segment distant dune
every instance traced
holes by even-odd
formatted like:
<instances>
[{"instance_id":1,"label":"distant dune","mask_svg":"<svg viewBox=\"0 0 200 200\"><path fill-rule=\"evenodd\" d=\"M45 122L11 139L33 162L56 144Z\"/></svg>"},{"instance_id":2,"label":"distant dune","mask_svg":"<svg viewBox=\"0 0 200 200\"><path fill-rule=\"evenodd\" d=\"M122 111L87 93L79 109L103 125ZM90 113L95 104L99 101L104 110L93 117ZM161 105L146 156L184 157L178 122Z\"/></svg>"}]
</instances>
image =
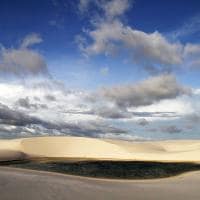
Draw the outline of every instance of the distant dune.
<instances>
[{"instance_id":1,"label":"distant dune","mask_svg":"<svg viewBox=\"0 0 200 200\"><path fill-rule=\"evenodd\" d=\"M0 140L0 160L14 160L23 159L27 157L32 158L36 157L61 158L73 158L82 159L111 160L127 160L146 161L150 161L183 162L200 162L200 140L179 140L147 142L135 142L116 140L106 139L101 139L78 137L34 137L32 138L17 139L5 140Z\"/></svg>"}]
</instances>

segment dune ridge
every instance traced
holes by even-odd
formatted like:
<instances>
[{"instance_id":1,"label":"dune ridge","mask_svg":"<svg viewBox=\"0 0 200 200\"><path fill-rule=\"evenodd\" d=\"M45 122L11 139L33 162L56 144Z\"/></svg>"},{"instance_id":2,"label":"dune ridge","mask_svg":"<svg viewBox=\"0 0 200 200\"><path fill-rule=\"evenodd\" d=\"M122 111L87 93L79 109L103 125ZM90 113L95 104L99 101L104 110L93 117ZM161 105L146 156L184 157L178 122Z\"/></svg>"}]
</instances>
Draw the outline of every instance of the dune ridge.
<instances>
[{"instance_id":1,"label":"dune ridge","mask_svg":"<svg viewBox=\"0 0 200 200\"><path fill-rule=\"evenodd\" d=\"M15 160L27 158L43 157L54 158L75 158L103 160L116 160L147 161L180 162L196 162L200 163L200 140L186 140L152 141L139 142L133 141L126 141L107 139L101 139L81 137L74 137L68 136L58 137L52 136L54 137L39 137L16 139L4 140L0 140L0 161L5 160Z\"/></svg>"}]
</instances>

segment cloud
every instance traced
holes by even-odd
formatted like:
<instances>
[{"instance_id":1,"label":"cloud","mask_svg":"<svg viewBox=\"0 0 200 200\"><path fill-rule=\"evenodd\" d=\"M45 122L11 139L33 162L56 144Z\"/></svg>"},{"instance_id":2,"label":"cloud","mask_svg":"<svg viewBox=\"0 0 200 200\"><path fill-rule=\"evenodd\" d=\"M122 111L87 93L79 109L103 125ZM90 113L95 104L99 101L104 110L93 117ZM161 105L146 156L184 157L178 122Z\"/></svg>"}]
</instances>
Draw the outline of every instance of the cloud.
<instances>
[{"instance_id":1,"label":"cloud","mask_svg":"<svg viewBox=\"0 0 200 200\"><path fill-rule=\"evenodd\" d=\"M89 110L84 111L68 110L67 113L78 115L92 115L107 119L123 119L130 118L134 115L132 113L127 111L128 110L123 110L116 106L100 105L102 104L98 105L94 104L96 105L91 105L91 109Z\"/></svg>"},{"instance_id":2,"label":"cloud","mask_svg":"<svg viewBox=\"0 0 200 200\"><path fill-rule=\"evenodd\" d=\"M182 95L191 93L189 89L177 83L176 78L172 75L165 74L167 75L162 75L150 78L134 85L125 85L109 88L105 88L100 91L101 95L105 98L116 103L119 107L124 107L124 108L141 106L150 105L156 102L166 99L172 99Z\"/></svg>"},{"instance_id":3,"label":"cloud","mask_svg":"<svg viewBox=\"0 0 200 200\"><path fill-rule=\"evenodd\" d=\"M21 44L21 48L27 48L35 44L38 44L42 42L43 41L41 37L39 37L41 36L35 33L31 34L30 34L26 36L23 40Z\"/></svg>"},{"instance_id":4,"label":"cloud","mask_svg":"<svg viewBox=\"0 0 200 200\"><path fill-rule=\"evenodd\" d=\"M186 62L189 69L200 69L200 44L195 44L187 43L184 48L184 54L185 62Z\"/></svg>"},{"instance_id":5,"label":"cloud","mask_svg":"<svg viewBox=\"0 0 200 200\"><path fill-rule=\"evenodd\" d=\"M113 135L121 133L126 134L127 132L125 129L115 126L100 118L94 113L89 112L88 117L83 114L86 106L90 107L84 99L85 93L80 92L65 90L54 83L50 84L49 88L47 82L45 88L43 84L37 84L31 83L34 85L24 85L0 84L0 105L0 128L3 127L0 131L0 136L5 138L13 137L23 137L41 135L75 135L79 136L102 137L104 135L112 133ZM70 112L73 109L80 109L80 113ZM36 97L40 97L39 103ZM7 126L7 132L3 131ZM22 97L25 93L26 97L22 98ZM79 105L81 102L84 106ZM45 109L42 108L46 105ZM57 97L52 99L51 97Z\"/></svg>"},{"instance_id":6,"label":"cloud","mask_svg":"<svg viewBox=\"0 0 200 200\"><path fill-rule=\"evenodd\" d=\"M185 116L185 120L191 124L199 124L200 122L200 118L199 114L195 113L191 114L189 114Z\"/></svg>"},{"instance_id":7,"label":"cloud","mask_svg":"<svg viewBox=\"0 0 200 200\"><path fill-rule=\"evenodd\" d=\"M174 71L179 70L183 68L188 69L199 69L199 55L200 57L199 48L199 44L182 43L177 39L171 39L170 35L174 34L163 34L156 30L152 32L148 33L129 26L130 25L125 24L123 19L127 10L131 7L132 1L125 0L99 1L101 0L92 2L96 5L96 10L94 6L93 7L96 12L94 16L90 14L90 28L84 29L83 34L78 36L76 41L83 55L88 57L98 55L112 56L123 55L127 55L129 59L141 69L144 70L150 74L161 74L164 72L168 73ZM193 20L191 29L186 31L190 26L186 26L178 33L174 33L177 37L187 33L193 33L200 29L195 27L199 22L199 16ZM87 7L89 7L92 1L87 1ZM196 55L195 60L194 59L194 54Z\"/></svg>"},{"instance_id":8,"label":"cloud","mask_svg":"<svg viewBox=\"0 0 200 200\"><path fill-rule=\"evenodd\" d=\"M41 73L44 74L47 72L46 64L44 60L41 55L36 52L31 50L13 49L6 49L8 50L3 50L2 55L1 53L2 63L0 64L0 68L1 72L14 74L15 75L25 75L29 74L36 75Z\"/></svg>"},{"instance_id":9,"label":"cloud","mask_svg":"<svg viewBox=\"0 0 200 200\"><path fill-rule=\"evenodd\" d=\"M164 97L154 92L150 92L154 97L148 94L149 90L142 88L159 88L158 91L163 89L164 86L167 91L174 85L174 78L169 81L163 77L159 76L166 84L173 84L168 88L166 85L157 87L162 84L158 81L159 84L151 84L151 80L159 77L153 77L144 81L130 85L133 87L137 87L141 94L131 90L129 95L134 96L134 101L129 99L129 103L125 105L119 105L119 96L111 99L102 95L102 89L95 92L71 90L63 89L62 85L58 84L52 80L39 80L26 84L17 83L13 84L0 83L0 137L23 137L43 135L69 135L108 138L138 139L157 138L169 137L169 132L179 132L174 129L160 128L171 126L181 127L183 135L195 130L199 127L191 123L188 119L184 118L188 113L198 113L200 108L199 104L198 93L196 90L189 96L180 96L185 93L185 87L176 83L176 89L178 85L183 88L183 92L171 92L173 93L167 101L168 95ZM143 99L147 98L151 98L150 104L143 106ZM49 100L46 96L55 96L55 101ZM156 135L152 128L158 127ZM121 85L122 89L126 88L126 85ZM141 103L131 103L136 100ZM40 105L48 106L44 109ZM186 125L192 129L185 129ZM158 104L158 101L166 103ZM164 75L168 77L173 75ZM138 100L138 96L142 99ZM128 107L133 105L136 107ZM174 101L180 103L173 103ZM182 101L180 108L179 105ZM104 89L113 89L111 88Z\"/></svg>"},{"instance_id":10,"label":"cloud","mask_svg":"<svg viewBox=\"0 0 200 200\"><path fill-rule=\"evenodd\" d=\"M147 126L149 124L149 120L148 122L145 118L141 118L143 119L139 119L137 123L141 126Z\"/></svg>"},{"instance_id":11,"label":"cloud","mask_svg":"<svg viewBox=\"0 0 200 200\"><path fill-rule=\"evenodd\" d=\"M36 108L35 107L35 105L30 103L30 101L28 97L24 98L21 98L16 101L16 105L22 107L29 109L32 107Z\"/></svg>"},{"instance_id":12,"label":"cloud","mask_svg":"<svg viewBox=\"0 0 200 200\"><path fill-rule=\"evenodd\" d=\"M87 11L89 6L91 2L91 0L80 0L78 6L79 11L82 13L86 12Z\"/></svg>"},{"instance_id":13,"label":"cloud","mask_svg":"<svg viewBox=\"0 0 200 200\"><path fill-rule=\"evenodd\" d=\"M68 90L61 85L51 80L37 80L26 83L0 83L0 137L22 137L44 135L71 135L108 138L116 138L133 139L144 138L149 138L149 132L142 133L148 128L158 127L167 126L172 123L178 127L182 127L181 124L190 125L188 120L177 122L178 119L185 116L190 108L191 113L199 113L197 90L194 94L187 96L180 96L185 93L185 87L177 83L175 84L175 88L181 88L179 92L171 92L170 99L166 100L168 95L160 97L160 93L149 92L146 88L157 88L157 92L165 87L167 91L174 86L174 79L166 79L165 76L174 76L170 75L159 76L163 81L157 81L160 84L151 84L151 81L159 77L153 77L141 82L129 85L129 86L138 88L140 95L137 92L130 90L131 100L128 97L128 104L124 105L119 104L121 97L117 97L111 99L102 95L102 90L90 91ZM150 98L149 103L154 103L143 107L143 99ZM185 99L179 108L178 104L174 104L173 100L178 102L184 97ZM156 137L164 137L164 132L160 129ZM46 96L52 96L56 98L53 101L49 100ZM163 82L173 84L168 88ZM147 124L145 120L152 123L147 126L143 126ZM123 89L128 87L125 85L120 85ZM191 131L198 127L193 125ZM159 105L157 101L161 102L168 101ZM154 137L152 130L150 134L153 139ZM42 108L41 105L46 105L46 108ZM113 87L103 89L111 90ZM117 95L122 94L119 91ZM141 103L132 103L136 101ZM183 129L184 132L189 130ZM159 136L162 131L163 135ZM161 82L165 85L161 86ZM136 107L128 107L133 105ZM152 110L148 108L152 106ZM176 113L170 111L176 111Z\"/></svg>"},{"instance_id":14,"label":"cloud","mask_svg":"<svg viewBox=\"0 0 200 200\"><path fill-rule=\"evenodd\" d=\"M49 94L44 97L49 101L56 101L56 97L52 95Z\"/></svg>"},{"instance_id":15,"label":"cloud","mask_svg":"<svg viewBox=\"0 0 200 200\"><path fill-rule=\"evenodd\" d=\"M161 131L172 134L175 133L181 133L183 130L182 129L177 127L178 126L172 125L170 126L165 126L161 127Z\"/></svg>"},{"instance_id":16,"label":"cloud","mask_svg":"<svg viewBox=\"0 0 200 200\"><path fill-rule=\"evenodd\" d=\"M130 112L135 116L140 117L147 117L151 118L151 117L156 118L169 117L167 118L176 117L179 115L175 112L153 112L147 111L149 112L144 112L132 111L134 112Z\"/></svg>"},{"instance_id":17,"label":"cloud","mask_svg":"<svg viewBox=\"0 0 200 200\"><path fill-rule=\"evenodd\" d=\"M97 12L96 17L92 17L91 24L93 28L88 29L84 32L87 36L84 38L79 36L78 44L80 48L84 55L92 56L93 55L103 54L107 56L110 55L115 55L120 52L124 52L129 55L130 59L135 63L140 65L146 70L152 73L167 71L172 70L173 66L182 64L183 60L183 50L184 46L178 42L171 42L163 35L157 31L150 33L146 33L140 30L135 29L123 23L121 18L123 17L125 13L131 6L132 1L126 0L114 0L110 1L95 1L97 6ZM90 4L90 1L86 1L87 3L87 8ZM99 8L102 12L98 12Z\"/></svg>"},{"instance_id":18,"label":"cloud","mask_svg":"<svg viewBox=\"0 0 200 200\"><path fill-rule=\"evenodd\" d=\"M187 43L184 48L184 53L185 57L190 56L199 56L200 52L200 44L195 44Z\"/></svg>"},{"instance_id":19,"label":"cloud","mask_svg":"<svg viewBox=\"0 0 200 200\"><path fill-rule=\"evenodd\" d=\"M198 70L200 69L200 59L198 60L192 61L189 66L190 66L191 69Z\"/></svg>"},{"instance_id":20,"label":"cloud","mask_svg":"<svg viewBox=\"0 0 200 200\"><path fill-rule=\"evenodd\" d=\"M16 102L16 106L22 107L28 109L46 109L49 107L45 104L39 104L31 103L29 97L25 97L27 98L19 98Z\"/></svg>"},{"instance_id":21,"label":"cloud","mask_svg":"<svg viewBox=\"0 0 200 200\"><path fill-rule=\"evenodd\" d=\"M103 122L98 120L95 122L87 122L76 124L64 124L60 127L62 127L62 129L68 129L69 130L68 133L81 135L86 136L100 137L99 136L99 135L103 136L102 134L106 135L107 134L111 133L114 134L118 134L123 133L123 134L127 133L127 131L123 129L114 127ZM64 130L65 131L67 130Z\"/></svg>"},{"instance_id":22,"label":"cloud","mask_svg":"<svg viewBox=\"0 0 200 200\"><path fill-rule=\"evenodd\" d=\"M85 49L85 52L89 54L101 54L99 53L107 54L111 54L116 51L117 46L121 45L121 48L126 48L128 51L130 56L133 58L134 62L145 63L143 64L150 63L155 64L170 65L174 65L182 63L181 46L179 43L171 43L158 32L148 34L144 32L137 30L131 29L133 28L124 26L120 21L116 20L112 22L104 22L99 25L96 29L89 32L89 36L93 39L93 43L88 45Z\"/></svg>"},{"instance_id":23,"label":"cloud","mask_svg":"<svg viewBox=\"0 0 200 200\"><path fill-rule=\"evenodd\" d=\"M178 39L189 36L190 35L192 35L199 32L200 30L200 14L198 14L192 17L188 20L183 23L179 28L174 31L173 31L168 34L169 36L170 37L174 39Z\"/></svg>"},{"instance_id":24,"label":"cloud","mask_svg":"<svg viewBox=\"0 0 200 200\"><path fill-rule=\"evenodd\" d=\"M127 111L116 106L108 107L110 106L101 106L93 108L92 113L98 116L105 118L116 119L131 118L132 116L132 114Z\"/></svg>"},{"instance_id":25,"label":"cloud","mask_svg":"<svg viewBox=\"0 0 200 200\"><path fill-rule=\"evenodd\" d=\"M36 75L41 74L47 75L48 73L47 67L44 59L42 55L41 55L35 50L30 49L31 45L36 44L41 42L43 40L38 36L34 34L25 37L21 44L19 48L9 48L7 49L3 47L1 50L0 55L1 60L0 65L0 71L7 74L10 74L18 76L32 75Z\"/></svg>"},{"instance_id":26,"label":"cloud","mask_svg":"<svg viewBox=\"0 0 200 200\"><path fill-rule=\"evenodd\" d=\"M103 135L103 138L114 139L118 139L116 140L122 139L120 140L135 141L144 141L149 140L149 138L145 138L145 139L142 137L137 136L133 134L121 133L115 134L111 133L107 133L109 134Z\"/></svg>"},{"instance_id":27,"label":"cloud","mask_svg":"<svg viewBox=\"0 0 200 200\"><path fill-rule=\"evenodd\" d=\"M103 137L103 134L111 133L113 134L126 133L128 132L124 130L119 128L114 127L102 121L84 122L75 123L65 122L51 122L47 120L38 118L38 117L28 115L20 111L14 110L2 104L0 104L0 125L6 125L10 127L10 129L6 129L6 133L10 136L9 134L12 133L12 135L25 136L30 135L28 136L42 135L46 133L50 135L51 133L54 134L56 133L62 135L75 135L82 136L99 137ZM2 130L0 130L0 134L2 137L1 132ZM39 130L41 131L37 133L38 129Z\"/></svg>"},{"instance_id":28,"label":"cloud","mask_svg":"<svg viewBox=\"0 0 200 200\"><path fill-rule=\"evenodd\" d=\"M41 124L42 122L42 120L41 120L36 117L32 117L23 113L22 112L11 109L7 106L2 104L0 104L0 123L3 124L19 126L25 126L33 124Z\"/></svg>"},{"instance_id":29,"label":"cloud","mask_svg":"<svg viewBox=\"0 0 200 200\"><path fill-rule=\"evenodd\" d=\"M87 12L89 8L93 6L94 7L98 9L99 9L104 12L106 17L110 19L124 14L131 6L131 4L132 0L108 0L110 1L102 0L80 0L78 6L79 11L82 13Z\"/></svg>"},{"instance_id":30,"label":"cloud","mask_svg":"<svg viewBox=\"0 0 200 200\"><path fill-rule=\"evenodd\" d=\"M106 17L111 18L111 19L115 17L119 16L123 14L129 9L131 5L130 4L130 0L110 0L112 1L108 1L101 4L102 7L105 13Z\"/></svg>"}]
</instances>

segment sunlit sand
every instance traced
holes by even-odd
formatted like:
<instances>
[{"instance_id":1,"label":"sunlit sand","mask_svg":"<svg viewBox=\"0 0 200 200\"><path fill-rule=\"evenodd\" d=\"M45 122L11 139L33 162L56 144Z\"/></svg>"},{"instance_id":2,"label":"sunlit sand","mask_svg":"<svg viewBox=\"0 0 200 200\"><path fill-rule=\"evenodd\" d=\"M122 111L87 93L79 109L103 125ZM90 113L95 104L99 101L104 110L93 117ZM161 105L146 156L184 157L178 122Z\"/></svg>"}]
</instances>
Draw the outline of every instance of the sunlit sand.
<instances>
[{"instance_id":1,"label":"sunlit sand","mask_svg":"<svg viewBox=\"0 0 200 200\"><path fill-rule=\"evenodd\" d=\"M31 138L18 139L6 140L0 140L0 160L7 160L22 159L26 157L31 158L39 157L58 158L71 158L105 160L122 160L145 161L188 162L200 162L200 140L180 140L162 141L140 142L136 142L116 140L106 139L101 139L78 137L35 137Z\"/></svg>"}]
</instances>

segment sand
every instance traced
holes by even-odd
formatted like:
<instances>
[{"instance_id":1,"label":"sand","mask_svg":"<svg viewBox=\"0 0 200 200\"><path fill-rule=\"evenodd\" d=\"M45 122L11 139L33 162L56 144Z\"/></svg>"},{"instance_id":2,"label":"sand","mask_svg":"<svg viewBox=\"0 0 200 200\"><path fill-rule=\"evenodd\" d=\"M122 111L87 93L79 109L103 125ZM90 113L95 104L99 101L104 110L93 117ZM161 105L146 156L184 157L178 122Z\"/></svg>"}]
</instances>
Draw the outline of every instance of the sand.
<instances>
[{"instance_id":1,"label":"sand","mask_svg":"<svg viewBox=\"0 0 200 200\"><path fill-rule=\"evenodd\" d=\"M88 138L84 137L34 137L32 138L15 139L5 140L0 140L0 160L7 160L22 159L26 157L33 157L66 158L73 158L94 159L99 160L103 159L108 160L132 160L143 161L184 162L196 162L200 163L200 140L180 140L145 142L132 142L117 140Z\"/></svg>"},{"instance_id":2,"label":"sand","mask_svg":"<svg viewBox=\"0 0 200 200\"><path fill-rule=\"evenodd\" d=\"M102 199L107 200L113 199L118 200L124 199L129 200L142 200L146 199L151 200L169 200L174 199L179 200L186 199L195 200L200 199L200 194L199 190L200 182L200 172L192 172L179 176L164 179L148 180L127 180L114 180L98 179L74 176L38 171L5 167L0 167L0 200L36 200L51 200L55 199L62 200L80 199L85 200L95 199L98 200ZM196 162L200 163L200 140L179 140L165 141L143 142L132 142L117 140L76 137L36 137L32 138L28 138L5 140L0 140L0 161L42 157L55 158L77 159L114 160L150 161L177 162Z\"/></svg>"},{"instance_id":3,"label":"sand","mask_svg":"<svg viewBox=\"0 0 200 200\"><path fill-rule=\"evenodd\" d=\"M7 168L0 167L0 199L3 200L51 200L79 200L77 199L86 200L109 200L113 199L118 200L162 200L200 200L200 194L199 188L200 184L200 172L196 172L188 173L184 175L171 178L154 180L132 181L125 181L89 179L84 177L78 177L45 172L33 171L21 169Z\"/></svg>"}]
</instances>

